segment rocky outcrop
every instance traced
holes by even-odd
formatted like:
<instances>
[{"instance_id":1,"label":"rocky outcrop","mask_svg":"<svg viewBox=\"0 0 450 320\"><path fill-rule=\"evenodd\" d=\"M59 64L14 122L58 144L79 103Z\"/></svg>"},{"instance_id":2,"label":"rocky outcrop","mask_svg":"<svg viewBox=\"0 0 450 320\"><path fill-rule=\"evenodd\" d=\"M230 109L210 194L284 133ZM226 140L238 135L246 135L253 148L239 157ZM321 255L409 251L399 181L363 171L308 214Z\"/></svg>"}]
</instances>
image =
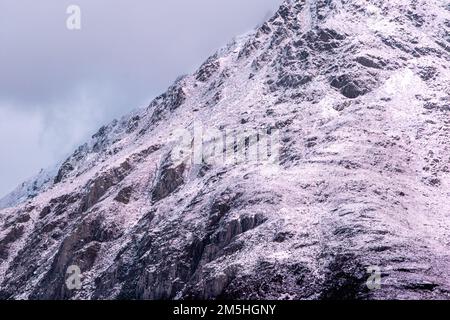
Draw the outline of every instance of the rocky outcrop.
<instances>
[{"instance_id":1,"label":"rocky outcrop","mask_svg":"<svg viewBox=\"0 0 450 320\"><path fill-rule=\"evenodd\" d=\"M156 202L162 200L168 196L184 183L184 177L183 177L186 167L185 163L177 164L179 165L173 163L170 158L170 153L162 163L152 191L152 200Z\"/></svg>"}]
</instances>

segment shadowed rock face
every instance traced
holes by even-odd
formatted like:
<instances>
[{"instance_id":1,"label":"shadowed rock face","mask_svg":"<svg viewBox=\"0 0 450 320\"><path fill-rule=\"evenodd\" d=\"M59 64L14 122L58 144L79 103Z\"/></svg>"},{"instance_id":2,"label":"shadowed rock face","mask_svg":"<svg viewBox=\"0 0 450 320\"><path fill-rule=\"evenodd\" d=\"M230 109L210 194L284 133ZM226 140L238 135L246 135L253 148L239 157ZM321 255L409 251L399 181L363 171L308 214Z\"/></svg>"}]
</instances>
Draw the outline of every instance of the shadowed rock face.
<instances>
[{"instance_id":1,"label":"shadowed rock face","mask_svg":"<svg viewBox=\"0 0 450 320\"><path fill-rule=\"evenodd\" d=\"M193 75L181 77L149 106L102 127L91 140L79 148L52 173L42 173L1 203L17 205L0 211L0 298L7 299L338 299L450 299L450 221L449 217L450 163L450 92L449 57L450 9L440 1L286 0L276 14L252 33L238 39L213 55ZM206 158L176 162L172 159L177 129L198 130L199 120L204 128L215 128L223 133L264 132L279 130L279 160L275 163L236 161L209 163ZM81 290L70 290L66 284L68 267L77 266L82 271ZM367 270L381 270L381 288L371 291L366 282L374 275ZM249 151L252 145L247 136L242 149ZM240 152L236 142L227 156Z\"/></svg>"},{"instance_id":2,"label":"shadowed rock face","mask_svg":"<svg viewBox=\"0 0 450 320\"><path fill-rule=\"evenodd\" d=\"M157 177L156 182L152 191L152 199L156 202L165 198L175 191L175 190L185 182L183 176L185 169L186 164L182 163L177 166L171 162L169 156L163 163L158 176Z\"/></svg>"}]
</instances>

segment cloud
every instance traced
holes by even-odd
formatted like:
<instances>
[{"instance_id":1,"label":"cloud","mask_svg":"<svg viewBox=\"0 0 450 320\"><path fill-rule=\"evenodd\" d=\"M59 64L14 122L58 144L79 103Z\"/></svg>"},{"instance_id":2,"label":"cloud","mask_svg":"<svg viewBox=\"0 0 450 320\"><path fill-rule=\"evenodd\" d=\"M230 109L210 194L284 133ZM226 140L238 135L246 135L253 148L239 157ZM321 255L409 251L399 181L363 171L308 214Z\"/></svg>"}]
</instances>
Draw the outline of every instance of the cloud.
<instances>
[{"instance_id":1,"label":"cloud","mask_svg":"<svg viewBox=\"0 0 450 320\"><path fill-rule=\"evenodd\" d=\"M105 123L136 108L147 105L154 96L163 92L179 75L191 72L217 49L228 42L235 36L250 30L279 5L282 0L174 0L154 1L98 0L40 0L2 0L0 4L0 135L0 148L2 152L0 167L0 196L41 169L57 162ZM66 28L67 6L77 4L81 9L81 31L70 31Z\"/></svg>"},{"instance_id":2,"label":"cloud","mask_svg":"<svg viewBox=\"0 0 450 320\"><path fill-rule=\"evenodd\" d=\"M44 128L42 116L35 112L26 112L18 111L4 105L0 106L0 144L1 148L0 167L1 176L0 189L0 193L4 193L8 191L21 181L37 172L41 166L44 166L53 160L41 148L40 136Z\"/></svg>"}]
</instances>

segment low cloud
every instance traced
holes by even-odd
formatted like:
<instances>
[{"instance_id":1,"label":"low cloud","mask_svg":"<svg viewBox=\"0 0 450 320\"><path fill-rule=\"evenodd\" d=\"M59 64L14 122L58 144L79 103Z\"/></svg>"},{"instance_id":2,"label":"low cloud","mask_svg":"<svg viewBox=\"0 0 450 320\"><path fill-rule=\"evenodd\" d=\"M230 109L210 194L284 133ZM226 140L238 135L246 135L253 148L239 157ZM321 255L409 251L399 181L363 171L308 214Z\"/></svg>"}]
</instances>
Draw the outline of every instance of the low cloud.
<instances>
[{"instance_id":1,"label":"low cloud","mask_svg":"<svg viewBox=\"0 0 450 320\"><path fill-rule=\"evenodd\" d=\"M94 132L100 126L136 108L147 105L153 97L162 92L181 74L192 72L204 59L235 36L251 29L277 8L282 0L195 0L135 1L131 4L125 0L89 0L67 1L1 0L0 9L0 145L2 152L0 167L0 196L5 194L25 179L38 172L40 168L49 166L59 161ZM81 9L81 30L70 31L66 28L67 6L77 4Z\"/></svg>"}]
</instances>

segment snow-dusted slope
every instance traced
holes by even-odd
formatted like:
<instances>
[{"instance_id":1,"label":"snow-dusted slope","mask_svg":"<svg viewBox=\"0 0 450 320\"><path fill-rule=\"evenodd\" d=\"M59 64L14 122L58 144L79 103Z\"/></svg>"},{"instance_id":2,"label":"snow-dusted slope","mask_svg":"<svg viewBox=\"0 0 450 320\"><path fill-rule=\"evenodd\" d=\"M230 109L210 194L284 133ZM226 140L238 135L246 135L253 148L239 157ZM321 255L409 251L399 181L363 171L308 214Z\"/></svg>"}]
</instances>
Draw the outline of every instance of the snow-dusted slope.
<instances>
[{"instance_id":1,"label":"snow-dusted slope","mask_svg":"<svg viewBox=\"0 0 450 320\"><path fill-rule=\"evenodd\" d=\"M26 201L31 199L38 194L43 191L46 187L51 186L53 182L57 172L57 166L47 169L42 169L38 175L24 182L14 190L10 193L0 199L0 209L2 209L16 206Z\"/></svg>"},{"instance_id":2,"label":"snow-dusted slope","mask_svg":"<svg viewBox=\"0 0 450 320\"><path fill-rule=\"evenodd\" d=\"M291 0L284 3L274 17L253 32L239 38L213 56L194 74L180 78L166 93L154 100L147 109L138 111L104 127L62 164L51 185L27 202L0 212L0 298L85 298L100 299L121 298L178 299L189 298L271 298L275 299L378 298L450 298L450 181L449 177L450 99L450 6L444 1ZM254 161L220 162L209 165L187 160L183 163L174 159L177 134L181 129L196 130L200 125L233 134L278 131L280 148L277 162ZM65 284L67 267L77 265L83 273L81 290L69 290ZM382 270L381 289L369 290L366 284L369 266Z\"/></svg>"}]
</instances>

